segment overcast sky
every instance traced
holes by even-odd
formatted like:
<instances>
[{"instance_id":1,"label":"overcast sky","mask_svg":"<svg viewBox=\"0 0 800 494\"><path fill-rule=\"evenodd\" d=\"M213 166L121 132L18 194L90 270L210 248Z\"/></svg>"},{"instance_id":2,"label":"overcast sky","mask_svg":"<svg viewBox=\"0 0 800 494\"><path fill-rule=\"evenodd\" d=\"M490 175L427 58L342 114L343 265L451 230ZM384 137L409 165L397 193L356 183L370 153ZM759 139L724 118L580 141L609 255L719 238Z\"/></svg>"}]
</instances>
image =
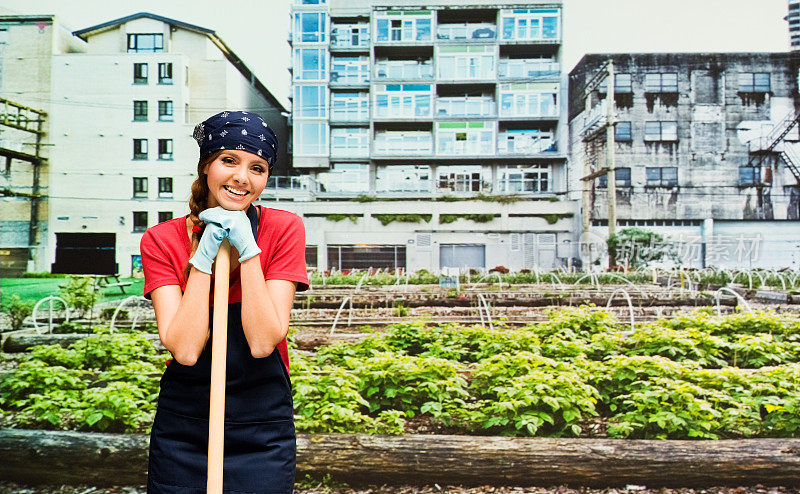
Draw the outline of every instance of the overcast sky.
<instances>
[{"instance_id":1,"label":"overcast sky","mask_svg":"<svg viewBox=\"0 0 800 494\"><path fill-rule=\"evenodd\" d=\"M693 52L784 51L789 47L788 27L784 18L787 12L787 0L607 0L564 0L563 69L568 73L584 53L625 52ZM150 12L214 30L244 61L280 101L288 105L289 76L288 72L289 50L287 42L290 0L137 0L134 7L127 7L127 2L100 0L2 0L1 13L38 14L55 14L70 30L77 30L142 11Z\"/></svg>"}]
</instances>

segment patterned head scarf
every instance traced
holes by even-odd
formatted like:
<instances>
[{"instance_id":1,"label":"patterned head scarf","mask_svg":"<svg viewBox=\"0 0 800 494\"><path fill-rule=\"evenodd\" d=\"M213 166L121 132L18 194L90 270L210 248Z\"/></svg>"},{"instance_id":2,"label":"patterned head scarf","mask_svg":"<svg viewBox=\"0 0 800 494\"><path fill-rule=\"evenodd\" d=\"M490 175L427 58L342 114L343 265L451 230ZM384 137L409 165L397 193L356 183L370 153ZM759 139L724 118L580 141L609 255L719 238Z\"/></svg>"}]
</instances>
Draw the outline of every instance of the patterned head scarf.
<instances>
[{"instance_id":1,"label":"patterned head scarf","mask_svg":"<svg viewBox=\"0 0 800 494\"><path fill-rule=\"evenodd\" d=\"M218 150L243 150L258 155L268 162L270 176L277 157L278 143L275 133L258 114L242 111L225 111L210 117L195 127L193 137L197 142L200 148L200 159Z\"/></svg>"}]
</instances>

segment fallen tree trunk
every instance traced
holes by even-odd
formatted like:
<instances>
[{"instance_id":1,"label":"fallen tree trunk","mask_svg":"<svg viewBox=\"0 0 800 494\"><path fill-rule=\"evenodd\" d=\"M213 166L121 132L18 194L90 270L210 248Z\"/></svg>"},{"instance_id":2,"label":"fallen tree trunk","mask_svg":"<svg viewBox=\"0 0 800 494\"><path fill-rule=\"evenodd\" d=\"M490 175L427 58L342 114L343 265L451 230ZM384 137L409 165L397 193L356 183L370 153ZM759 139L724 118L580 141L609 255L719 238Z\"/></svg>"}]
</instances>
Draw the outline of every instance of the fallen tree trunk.
<instances>
[{"instance_id":1,"label":"fallen tree trunk","mask_svg":"<svg viewBox=\"0 0 800 494\"><path fill-rule=\"evenodd\" d=\"M297 478L305 474L320 477L326 474L351 484L433 484L545 486L556 485L611 487L632 484L649 486L694 487L755 484L793 486L800 485L800 439L699 440L687 441L521 438L437 435L372 436L359 434L333 434L315 435L299 434L297 438ZM142 433L133 435L4 429L0 433L0 478L25 483L144 484L146 477L148 437Z\"/></svg>"}]
</instances>

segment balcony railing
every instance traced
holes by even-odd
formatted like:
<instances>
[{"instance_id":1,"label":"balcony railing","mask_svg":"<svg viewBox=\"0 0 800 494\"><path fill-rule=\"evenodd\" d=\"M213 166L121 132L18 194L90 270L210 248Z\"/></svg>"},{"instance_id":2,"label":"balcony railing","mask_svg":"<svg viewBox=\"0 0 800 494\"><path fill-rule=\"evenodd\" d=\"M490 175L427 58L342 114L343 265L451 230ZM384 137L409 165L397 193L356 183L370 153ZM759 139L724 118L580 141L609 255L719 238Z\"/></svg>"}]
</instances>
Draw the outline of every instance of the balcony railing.
<instances>
[{"instance_id":1,"label":"balcony railing","mask_svg":"<svg viewBox=\"0 0 800 494\"><path fill-rule=\"evenodd\" d=\"M517 154L536 154L556 151L554 136L552 132L539 132L523 133L500 133L498 137L498 153L502 155Z\"/></svg>"},{"instance_id":2,"label":"balcony railing","mask_svg":"<svg viewBox=\"0 0 800 494\"><path fill-rule=\"evenodd\" d=\"M385 178L380 178L376 179L376 192L385 193L425 193L429 194L432 190L435 181L428 179L421 179L409 177L401 180Z\"/></svg>"},{"instance_id":3,"label":"balcony railing","mask_svg":"<svg viewBox=\"0 0 800 494\"><path fill-rule=\"evenodd\" d=\"M558 76L560 73L560 64L556 62L539 59L500 59L499 64L499 78L529 78Z\"/></svg>"},{"instance_id":4,"label":"balcony railing","mask_svg":"<svg viewBox=\"0 0 800 494\"><path fill-rule=\"evenodd\" d=\"M345 31L341 33L332 30L330 41L331 43L331 48L368 48L370 44L369 33L362 33L354 34L349 32Z\"/></svg>"},{"instance_id":5,"label":"balcony railing","mask_svg":"<svg viewBox=\"0 0 800 494\"><path fill-rule=\"evenodd\" d=\"M454 155L458 156L481 155L489 155L493 154L494 143L490 140L450 140L444 139L440 136L438 139L437 151L437 155Z\"/></svg>"},{"instance_id":6,"label":"balcony railing","mask_svg":"<svg viewBox=\"0 0 800 494\"><path fill-rule=\"evenodd\" d=\"M347 85L362 85L369 84L369 73L365 71L353 72L332 70L330 73L330 84Z\"/></svg>"},{"instance_id":7,"label":"balcony railing","mask_svg":"<svg viewBox=\"0 0 800 494\"><path fill-rule=\"evenodd\" d=\"M437 35L437 40L459 40L457 41L496 39L497 35L497 28L495 24L484 23L478 24L472 23L468 24L443 24L438 26Z\"/></svg>"},{"instance_id":8,"label":"balcony railing","mask_svg":"<svg viewBox=\"0 0 800 494\"><path fill-rule=\"evenodd\" d=\"M341 122L365 122L369 121L369 108L349 109L338 109L332 106L331 111L330 121Z\"/></svg>"},{"instance_id":9,"label":"balcony railing","mask_svg":"<svg viewBox=\"0 0 800 494\"><path fill-rule=\"evenodd\" d=\"M496 116L496 104L492 97L479 98L475 97L450 97L446 98L439 98L436 102L436 117L492 117Z\"/></svg>"},{"instance_id":10,"label":"balcony railing","mask_svg":"<svg viewBox=\"0 0 800 494\"><path fill-rule=\"evenodd\" d=\"M284 198L294 200L308 200L313 199L314 194L319 188L317 183L311 176L270 176L267 181L267 185L261 195L261 199Z\"/></svg>"},{"instance_id":11,"label":"balcony railing","mask_svg":"<svg viewBox=\"0 0 800 494\"><path fill-rule=\"evenodd\" d=\"M428 80L433 79L433 66L431 61L421 63L414 61L394 61L392 62L377 62L375 68L375 79L423 80Z\"/></svg>"}]
</instances>

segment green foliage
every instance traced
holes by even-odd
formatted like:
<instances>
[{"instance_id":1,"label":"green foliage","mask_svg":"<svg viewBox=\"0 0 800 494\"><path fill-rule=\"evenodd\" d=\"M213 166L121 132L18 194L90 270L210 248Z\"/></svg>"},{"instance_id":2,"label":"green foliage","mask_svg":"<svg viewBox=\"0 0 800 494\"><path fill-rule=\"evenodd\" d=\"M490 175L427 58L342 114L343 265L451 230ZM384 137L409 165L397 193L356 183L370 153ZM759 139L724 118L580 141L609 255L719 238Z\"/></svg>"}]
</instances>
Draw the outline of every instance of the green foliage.
<instances>
[{"instance_id":1,"label":"green foliage","mask_svg":"<svg viewBox=\"0 0 800 494\"><path fill-rule=\"evenodd\" d=\"M463 219L472 221L476 223L486 223L494 220L496 216L493 214L464 214L460 215L456 214L440 214L439 219L439 224L445 224L452 223L459 219Z\"/></svg>"},{"instance_id":2,"label":"green foliage","mask_svg":"<svg viewBox=\"0 0 800 494\"><path fill-rule=\"evenodd\" d=\"M65 274L52 273L44 271L45 272L26 272L22 274L22 278L65 278L69 275Z\"/></svg>"},{"instance_id":3,"label":"green foliage","mask_svg":"<svg viewBox=\"0 0 800 494\"><path fill-rule=\"evenodd\" d=\"M608 251L616 258L618 265L627 263L629 267L645 266L654 261L660 261L666 258L674 258L677 254L672 246L664 242L663 235L654 232L637 228L626 228L609 237L607 243Z\"/></svg>"},{"instance_id":4,"label":"green foliage","mask_svg":"<svg viewBox=\"0 0 800 494\"><path fill-rule=\"evenodd\" d=\"M21 329L25 319L31 315L33 311L34 303L29 301L23 302L17 294L13 294L11 297L11 301L7 311L11 319L12 330L17 330Z\"/></svg>"},{"instance_id":5,"label":"green foliage","mask_svg":"<svg viewBox=\"0 0 800 494\"><path fill-rule=\"evenodd\" d=\"M433 214L373 214L372 217L378 220L385 226L395 221L399 222L418 223L423 221L430 222Z\"/></svg>"},{"instance_id":6,"label":"green foliage","mask_svg":"<svg viewBox=\"0 0 800 494\"><path fill-rule=\"evenodd\" d=\"M348 219L354 224L358 222L360 215L354 214L346 215L348 214L328 214L324 217L329 221L337 222Z\"/></svg>"},{"instance_id":7,"label":"green foliage","mask_svg":"<svg viewBox=\"0 0 800 494\"><path fill-rule=\"evenodd\" d=\"M113 317L117 309L116 307L106 307L101 310L100 314L100 318L109 322ZM126 309L121 309L117 315L117 320L129 320L129 311Z\"/></svg>"},{"instance_id":8,"label":"green foliage","mask_svg":"<svg viewBox=\"0 0 800 494\"><path fill-rule=\"evenodd\" d=\"M60 289L60 296L72 307L83 313L91 311L98 300L99 294L95 288L91 277L86 277L70 276L65 286Z\"/></svg>"}]
</instances>

